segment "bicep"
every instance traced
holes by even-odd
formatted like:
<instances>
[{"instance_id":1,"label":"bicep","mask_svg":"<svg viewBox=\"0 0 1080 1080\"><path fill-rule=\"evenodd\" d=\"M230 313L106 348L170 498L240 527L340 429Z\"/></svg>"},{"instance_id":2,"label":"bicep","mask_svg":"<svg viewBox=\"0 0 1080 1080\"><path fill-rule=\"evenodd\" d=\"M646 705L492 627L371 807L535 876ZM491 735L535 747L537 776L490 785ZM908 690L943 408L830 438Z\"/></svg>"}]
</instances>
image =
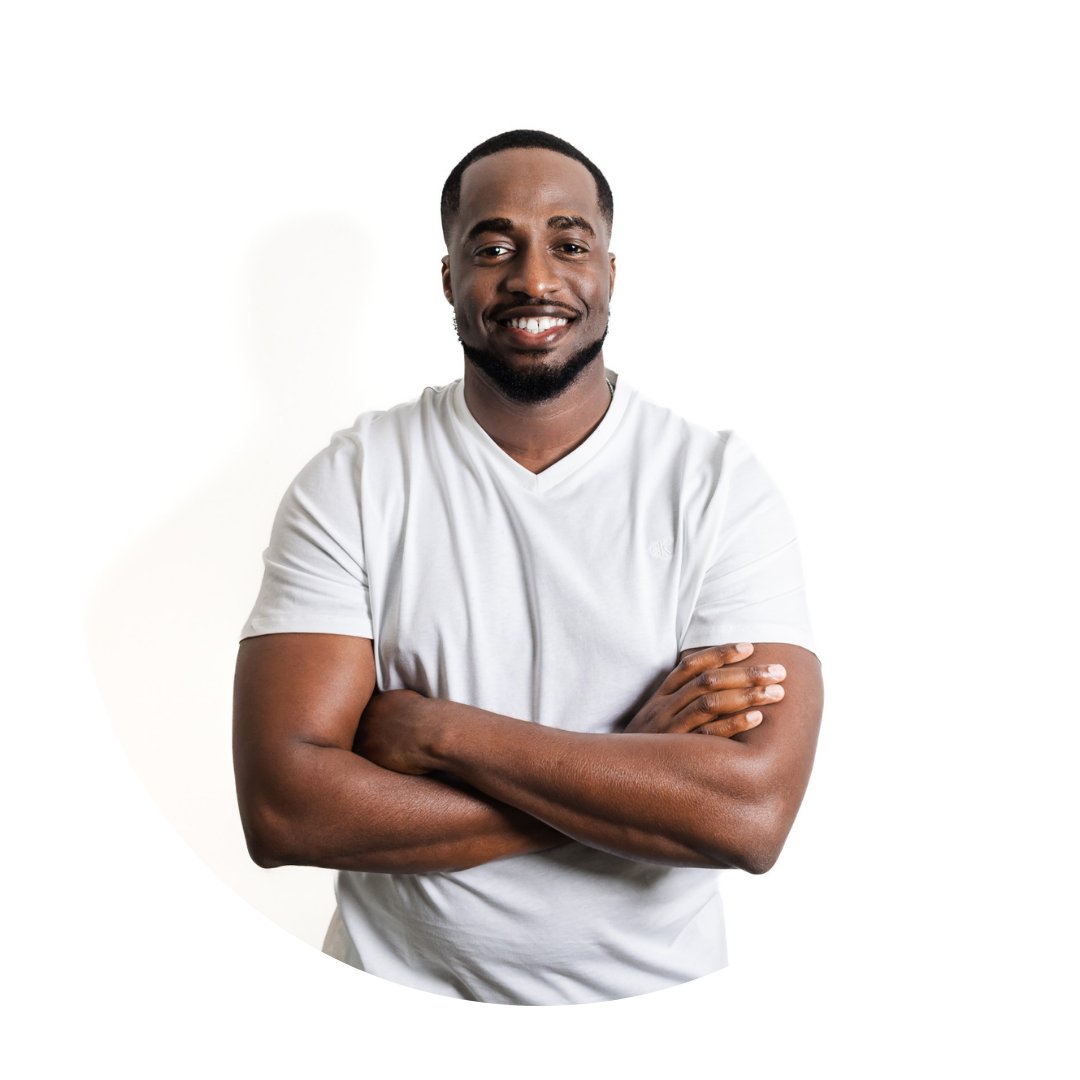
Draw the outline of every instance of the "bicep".
<instances>
[{"instance_id":1,"label":"bicep","mask_svg":"<svg viewBox=\"0 0 1080 1080\"><path fill-rule=\"evenodd\" d=\"M260 866L307 865L390 873L421 873L462 869L505 856L546 849L563 841L552 831L512 809L426 776L403 775L382 768L352 751L361 715L377 685L372 639L332 634L280 633L245 639L241 644L236 669L234 719L234 757L240 815L252 857Z\"/></svg>"},{"instance_id":2,"label":"bicep","mask_svg":"<svg viewBox=\"0 0 1080 1080\"><path fill-rule=\"evenodd\" d=\"M332 634L280 633L248 638L240 643L234 687L234 756L239 790L280 779L297 747L320 746L351 750L360 717L375 688L376 678L372 639Z\"/></svg>"},{"instance_id":3,"label":"bicep","mask_svg":"<svg viewBox=\"0 0 1080 1080\"><path fill-rule=\"evenodd\" d=\"M793 820L806 788L813 763L823 707L823 683L820 663L815 654L800 646L782 643L754 643L754 651L747 664L782 664L788 673L782 684L786 695L778 702L757 706L764 713L760 725L731 737L751 751L744 757L755 774L756 786L778 802L784 817Z\"/></svg>"}]
</instances>

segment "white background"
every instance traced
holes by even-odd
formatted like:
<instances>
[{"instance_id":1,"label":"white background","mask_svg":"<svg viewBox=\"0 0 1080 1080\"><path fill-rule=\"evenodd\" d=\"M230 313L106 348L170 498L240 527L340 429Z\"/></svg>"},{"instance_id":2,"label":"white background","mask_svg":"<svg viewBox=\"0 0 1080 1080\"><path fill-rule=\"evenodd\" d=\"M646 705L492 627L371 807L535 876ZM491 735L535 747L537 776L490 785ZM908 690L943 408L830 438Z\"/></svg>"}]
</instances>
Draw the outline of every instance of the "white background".
<instances>
[{"instance_id":1,"label":"white background","mask_svg":"<svg viewBox=\"0 0 1080 1080\"><path fill-rule=\"evenodd\" d=\"M1066 1076L1076 953L1072 785L1076 766L1074 453L1078 280L1077 29L1068 3L547 6L467 3L377 11L356 3L13 4L0 29L3 111L5 694L6 951L18 1076L294 1076L340 1068L369 1076L684 1076ZM784 857L765 878L725 877L732 968L700 982L642 999L569 1009L517 1009L448 1001L363 976L314 951L332 904L325 871L261 871L246 862L231 795L227 703L235 636L254 598L273 509L290 478L338 427L457 376L461 361L438 284L438 195L447 171L476 142L510 127L543 127L577 144L605 170L615 192L619 276L606 362L646 395L710 426L742 431L780 483L798 519L829 698L817 769Z\"/></svg>"}]
</instances>

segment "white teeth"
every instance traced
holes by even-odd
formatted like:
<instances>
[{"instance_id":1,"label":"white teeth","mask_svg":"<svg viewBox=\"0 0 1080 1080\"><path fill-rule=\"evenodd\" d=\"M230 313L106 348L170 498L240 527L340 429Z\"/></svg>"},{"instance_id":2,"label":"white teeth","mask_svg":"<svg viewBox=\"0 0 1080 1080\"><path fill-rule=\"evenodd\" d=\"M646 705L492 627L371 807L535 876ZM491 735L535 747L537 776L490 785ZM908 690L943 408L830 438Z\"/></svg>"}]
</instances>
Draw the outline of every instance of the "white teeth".
<instances>
[{"instance_id":1,"label":"white teeth","mask_svg":"<svg viewBox=\"0 0 1080 1080\"><path fill-rule=\"evenodd\" d=\"M507 321L506 325L510 327L523 330L535 334L544 333L556 327L567 325L568 320L564 318L557 318L541 317L539 318L516 318Z\"/></svg>"}]
</instances>

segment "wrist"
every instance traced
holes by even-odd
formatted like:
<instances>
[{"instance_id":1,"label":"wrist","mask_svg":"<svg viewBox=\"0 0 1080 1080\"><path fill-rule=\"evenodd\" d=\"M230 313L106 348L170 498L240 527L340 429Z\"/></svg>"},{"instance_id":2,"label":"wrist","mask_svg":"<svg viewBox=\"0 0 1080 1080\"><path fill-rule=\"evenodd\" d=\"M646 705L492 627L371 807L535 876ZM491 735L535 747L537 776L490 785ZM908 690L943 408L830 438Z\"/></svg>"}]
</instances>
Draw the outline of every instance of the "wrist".
<instances>
[{"instance_id":1,"label":"wrist","mask_svg":"<svg viewBox=\"0 0 1080 1080\"><path fill-rule=\"evenodd\" d=\"M410 702L410 713L413 747L422 764L425 771L450 771L446 766L444 757L440 752L441 737L444 726L444 710L447 703L416 694Z\"/></svg>"},{"instance_id":2,"label":"wrist","mask_svg":"<svg viewBox=\"0 0 1080 1080\"><path fill-rule=\"evenodd\" d=\"M423 756L426 768L459 776L460 761L454 751L458 736L465 734L462 729L469 724L471 710L454 703L420 696L413 705L417 748Z\"/></svg>"}]
</instances>

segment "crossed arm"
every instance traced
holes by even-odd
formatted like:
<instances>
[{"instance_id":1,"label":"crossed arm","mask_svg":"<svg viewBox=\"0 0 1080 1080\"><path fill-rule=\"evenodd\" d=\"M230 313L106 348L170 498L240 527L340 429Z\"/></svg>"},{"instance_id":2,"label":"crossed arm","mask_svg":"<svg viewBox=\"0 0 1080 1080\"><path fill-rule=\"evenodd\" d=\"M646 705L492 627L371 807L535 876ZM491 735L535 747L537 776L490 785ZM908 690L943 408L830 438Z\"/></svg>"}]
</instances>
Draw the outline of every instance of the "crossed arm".
<instances>
[{"instance_id":1,"label":"crossed arm","mask_svg":"<svg viewBox=\"0 0 1080 1080\"><path fill-rule=\"evenodd\" d=\"M809 778L821 712L821 672L814 654L792 645L760 644L751 653L730 645L688 654L620 734L584 734L536 725L402 690L375 694L375 664L370 639L318 634L278 634L244 640L238 657L234 717L234 752L241 816L252 857L262 866L293 864L400 873L458 870L504 857L549 849L573 840L622 856L673 865L734 867L761 873L773 864L792 824Z\"/></svg>"}]
</instances>

